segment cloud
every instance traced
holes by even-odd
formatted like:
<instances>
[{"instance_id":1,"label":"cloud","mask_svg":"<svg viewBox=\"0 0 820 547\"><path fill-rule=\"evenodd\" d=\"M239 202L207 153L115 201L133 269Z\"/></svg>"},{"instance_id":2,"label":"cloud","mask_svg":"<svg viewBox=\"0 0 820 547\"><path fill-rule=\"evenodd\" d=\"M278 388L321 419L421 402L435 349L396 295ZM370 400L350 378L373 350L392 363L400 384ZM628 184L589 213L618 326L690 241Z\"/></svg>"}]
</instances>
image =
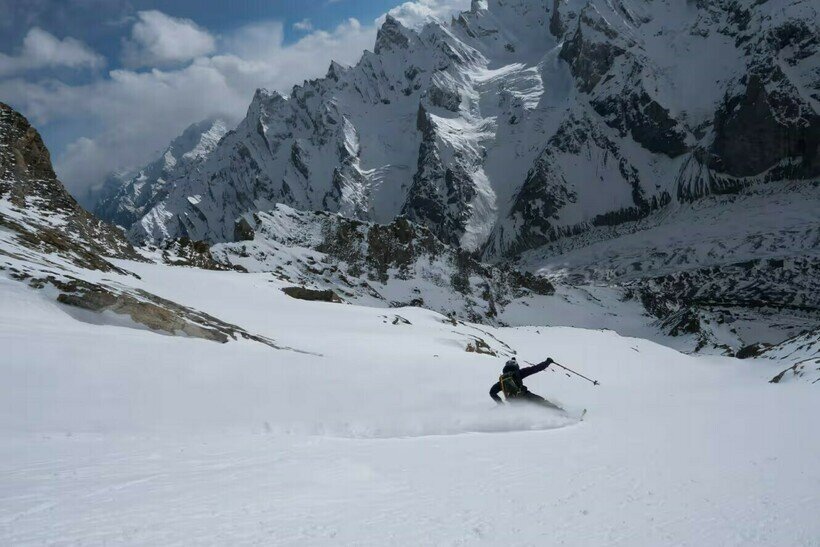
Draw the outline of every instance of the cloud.
<instances>
[{"instance_id":1,"label":"cloud","mask_svg":"<svg viewBox=\"0 0 820 547\"><path fill-rule=\"evenodd\" d=\"M93 139L82 137L68 145L63 155L62 171L71 174L72 179L79 177L79 180L103 180L110 172L107 166L106 153ZM77 197L88 191L89 185L79 185L75 186L67 185L67 189Z\"/></svg>"},{"instance_id":2,"label":"cloud","mask_svg":"<svg viewBox=\"0 0 820 547\"><path fill-rule=\"evenodd\" d=\"M313 30L313 26L311 20L307 18L305 18L293 24L293 28L298 31L302 31L307 32Z\"/></svg>"},{"instance_id":3,"label":"cloud","mask_svg":"<svg viewBox=\"0 0 820 547\"><path fill-rule=\"evenodd\" d=\"M433 19L442 20L446 20L454 14L467 9L470 7L470 0L416 0L414 1L408 1L390 10L389 13L408 27L416 28Z\"/></svg>"},{"instance_id":4,"label":"cloud","mask_svg":"<svg viewBox=\"0 0 820 547\"><path fill-rule=\"evenodd\" d=\"M24 37L22 47L17 55L8 55L0 53L0 75L36 70L46 68L66 67L71 68L88 68L93 69L102 67L105 63L105 59L81 42L71 37L67 37L61 40L44 30L34 26Z\"/></svg>"},{"instance_id":5,"label":"cloud","mask_svg":"<svg viewBox=\"0 0 820 547\"><path fill-rule=\"evenodd\" d=\"M167 66L185 62L214 51L216 44L214 37L189 19L175 18L156 10L137 12L137 22L133 25L130 38L123 39L122 60L125 66L133 68L147 66Z\"/></svg>"}]
</instances>

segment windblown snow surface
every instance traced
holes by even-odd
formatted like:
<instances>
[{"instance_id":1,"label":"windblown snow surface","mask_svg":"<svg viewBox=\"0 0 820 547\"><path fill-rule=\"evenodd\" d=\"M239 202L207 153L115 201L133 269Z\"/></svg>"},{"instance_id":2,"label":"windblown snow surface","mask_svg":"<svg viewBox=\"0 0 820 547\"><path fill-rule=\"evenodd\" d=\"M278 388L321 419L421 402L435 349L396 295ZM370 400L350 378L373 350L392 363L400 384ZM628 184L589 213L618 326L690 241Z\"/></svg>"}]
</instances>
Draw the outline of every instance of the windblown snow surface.
<instances>
[{"instance_id":1,"label":"windblown snow surface","mask_svg":"<svg viewBox=\"0 0 820 547\"><path fill-rule=\"evenodd\" d=\"M278 350L248 340L221 344L199 339L162 335L99 317L91 324L38 291L0 276L0 544L167 545L216 544L403 545L817 545L820 538L820 435L815 421L820 405L816 384L768 384L778 366L762 360L686 355L642 339L621 337L613 332L561 327L492 328L451 322L433 312L417 308L383 309L296 300L284 295L272 275L219 272L118 261L142 279L112 273L94 274L191 306L258 333L295 350ZM573 416L588 408L585 421L544 410L496 408L486 393L512 349L524 360L539 361L549 356L602 382L598 387L549 369L527 380L531 389L566 407ZM498 356L464 351L479 336Z\"/></svg>"}]
</instances>

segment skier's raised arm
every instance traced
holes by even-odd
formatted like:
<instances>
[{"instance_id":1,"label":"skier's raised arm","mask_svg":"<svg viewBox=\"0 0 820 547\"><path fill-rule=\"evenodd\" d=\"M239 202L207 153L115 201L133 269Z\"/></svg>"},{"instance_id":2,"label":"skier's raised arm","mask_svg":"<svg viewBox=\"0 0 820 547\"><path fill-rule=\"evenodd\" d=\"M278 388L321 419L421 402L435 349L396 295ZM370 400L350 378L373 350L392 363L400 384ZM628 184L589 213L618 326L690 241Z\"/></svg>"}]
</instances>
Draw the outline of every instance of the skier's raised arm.
<instances>
[{"instance_id":1,"label":"skier's raised arm","mask_svg":"<svg viewBox=\"0 0 820 547\"><path fill-rule=\"evenodd\" d=\"M541 363L520 369L520 376L522 379L527 377L531 375L542 371L549 367L549 365L553 363L553 359L549 358Z\"/></svg>"}]
</instances>

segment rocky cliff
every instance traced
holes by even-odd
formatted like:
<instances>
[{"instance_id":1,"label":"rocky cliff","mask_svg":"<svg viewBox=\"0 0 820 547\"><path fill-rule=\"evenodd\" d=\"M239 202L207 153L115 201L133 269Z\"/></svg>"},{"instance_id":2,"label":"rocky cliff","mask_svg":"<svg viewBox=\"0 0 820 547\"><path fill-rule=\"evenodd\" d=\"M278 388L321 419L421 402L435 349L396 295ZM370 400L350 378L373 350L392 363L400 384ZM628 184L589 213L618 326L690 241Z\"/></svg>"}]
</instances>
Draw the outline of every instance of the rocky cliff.
<instances>
[{"instance_id":1,"label":"rocky cliff","mask_svg":"<svg viewBox=\"0 0 820 547\"><path fill-rule=\"evenodd\" d=\"M0 224L21 248L56 254L77 265L87 268L108 271L115 269L104 257L130 258L137 260L138 256L122 232L98 219L83 209L66 190L53 171L50 155L39 134L22 115L0 102Z\"/></svg>"}]
</instances>

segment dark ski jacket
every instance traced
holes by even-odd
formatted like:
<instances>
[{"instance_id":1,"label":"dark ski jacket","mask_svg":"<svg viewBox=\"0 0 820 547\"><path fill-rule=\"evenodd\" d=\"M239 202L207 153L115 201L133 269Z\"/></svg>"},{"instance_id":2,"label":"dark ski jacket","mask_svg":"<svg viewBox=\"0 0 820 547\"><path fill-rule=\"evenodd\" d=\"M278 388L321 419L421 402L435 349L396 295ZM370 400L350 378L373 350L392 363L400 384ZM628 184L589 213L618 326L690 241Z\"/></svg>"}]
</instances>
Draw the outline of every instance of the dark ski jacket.
<instances>
[{"instance_id":1,"label":"dark ski jacket","mask_svg":"<svg viewBox=\"0 0 820 547\"><path fill-rule=\"evenodd\" d=\"M549 365L551 361L544 361L544 362L520 369L514 373L516 383L521 386L523 391L527 391L527 387L523 385L523 379L531 375L545 370ZM498 394L502 391L501 382L496 382L491 388L489 393L493 400L500 404L504 404Z\"/></svg>"},{"instance_id":2,"label":"dark ski jacket","mask_svg":"<svg viewBox=\"0 0 820 547\"><path fill-rule=\"evenodd\" d=\"M520 369L515 374L515 382L521 386L522 391L527 391L527 386L525 386L523 381L527 376L531 376L537 372L540 372L550 366L550 361L545 361L541 363ZM502 404L504 403L498 395L501 391L501 382L496 382L490 389L490 395L496 403Z\"/></svg>"}]
</instances>

